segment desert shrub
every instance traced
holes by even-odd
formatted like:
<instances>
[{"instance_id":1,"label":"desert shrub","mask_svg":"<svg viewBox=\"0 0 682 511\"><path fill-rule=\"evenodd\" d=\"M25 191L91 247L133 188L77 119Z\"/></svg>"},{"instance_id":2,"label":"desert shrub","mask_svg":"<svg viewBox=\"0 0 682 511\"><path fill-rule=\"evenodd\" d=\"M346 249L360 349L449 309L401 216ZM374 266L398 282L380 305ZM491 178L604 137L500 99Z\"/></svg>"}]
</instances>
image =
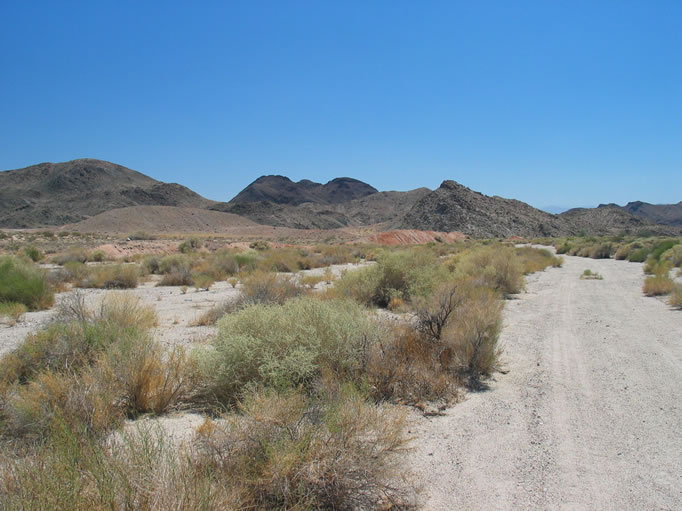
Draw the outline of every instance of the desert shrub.
<instances>
[{"instance_id":1,"label":"desert shrub","mask_svg":"<svg viewBox=\"0 0 682 511\"><path fill-rule=\"evenodd\" d=\"M610 258L613 250L611 243L600 243L586 247L585 257L589 257L595 259L601 259Z\"/></svg>"},{"instance_id":2,"label":"desert shrub","mask_svg":"<svg viewBox=\"0 0 682 511\"><path fill-rule=\"evenodd\" d=\"M524 287L523 268L513 248L496 245L478 247L464 253L460 256L456 267L456 272L461 275L473 277L478 283L506 295L520 293Z\"/></svg>"},{"instance_id":3,"label":"desert shrub","mask_svg":"<svg viewBox=\"0 0 682 511\"><path fill-rule=\"evenodd\" d=\"M0 257L0 302L11 302L22 303L30 310L37 310L49 307L54 301L54 292L48 282L44 271L32 263L22 261L17 258L9 256Z\"/></svg>"},{"instance_id":4,"label":"desert shrub","mask_svg":"<svg viewBox=\"0 0 682 511\"><path fill-rule=\"evenodd\" d=\"M0 406L0 417L3 426L2 431L4 436L24 438L34 441L49 437L50 432L65 424L83 434L97 435L107 431L121 423L123 416L118 406L111 404L117 401L116 390L98 374L92 371L85 371L81 373L56 372L48 370L36 374L35 378L23 385L15 385L8 390Z\"/></svg>"},{"instance_id":5,"label":"desert shrub","mask_svg":"<svg viewBox=\"0 0 682 511\"><path fill-rule=\"evenodd\" d=\"M571 247L570 243L566 241L565 241L560 244L557 244L556 249L556 253L559 254L566 254L570 251Z\"/></svg>"},{"instance_id":6,"label":"desert shrub","mask_svg":"<svg viewBox=\"0 0 682 511\"><path fill-rule=\"evenodd\" d=\"M209 353L203 358L206 377L212 380L213 392L219 399L231 401L249 384L261 384L281 389L299 385L310 386L323 369L336 375L354 377L361 367L366 347L379 337L379 328L368 316L365 310L354 302L337 300L323 301L310 298L300 298L281 305L254 305L223 317L218 323L218 334L214 342L214 353Z\"/></svg>"},{"instance_id":7,"label":"desert shrub","mask_svg":"<svg viewBox=\"0 0 682 511\"><path fill-rule=\"evenodd\" d=\"M162 257L156 264L157 270L153 273L166 274L178 271L185 271L189 272L192 266L190 256L175 254ZM150 261L149 266L154 267L154 263Z\"/></svg>"},{"instance_id":8,"label":"desert shrub","mask_svg":"<svg viewBox=\"0 0 682 511\"><path fill-rule=\"evenodd\" d=\"M673 290L674 284L672 279L666 274L658 274L656 275L646 277L643 287L644 294L648 296L656 296L670 294Z\"/></svg>"},{"instance_id":9,"label":"desert shrub","mask_svg":"<svg viewBox=\"0 0 682 511\"><path fill-rule=\"evenodd\" d=\"M442 343L436 341L431 337L407 325L389 327L389 335L385 335L379 342L375 343L369 348L365 372L370 394L376 400L392 400L412 404L416 404L426 401L443 400L448 401L456 398L459 379L450 366L443 363L449 360L440 360L444 347Z\"/></svg>"},{"instance_id":10,"label":"desert shrub","mask_svg":"<svg viewBox=\"0 0 682 511\"><path fill-rule=\"evenodd\" d=\"M218 320L222 318L226 314L233 312L239 308L232 302L224 302L216 305L207 310L194 320L191 324L191 326L212 326L216 324Z\"/></svg>"},{"instance_id":11,"label":"desert shrub","mask_svg":"<svg viewBox=\"0 0 682 511\"><path fill-rule=\"evenodd\" d=\"M106 258L106 256L104 252L100 250L96 250L98 251L94 251L88 255L88 261L95 262L103 262Z\"/></svg>"},{"instance_id":12,"label":"desert shrub","mask_svg":"<svg viewBox=\"0 0 682 511\"><path fill-rule=\"evenodd\" d=\"M0 317L8 317L12 326L19 322L24 314L29 310L23 303L9 302L0 302Z\"/></svg>"},{"instance_id":13,"label":"desert shrub","mask_svg":"<svg viewBox=\"0 0 682 511\"><path fill-rule=\"evenodd\" d=\"M39 250L33 246L29 246L24 248L24 254L30 259L34 262L38 262L44 258L44 254Z\"/></svg>"},{"instance_id":14,"label":"desert shrub","mask_svg":"<svg viewBox=\"0 0 682 511\"><path fill-rule=\"evenodd\" d=\"M160 286L190 286L194 285L194 281L191 273L189 269L184 267L180 267L173 270L168 273L165 273L162 278L157 285Z\"/></svg>"},{"instance_id":15,"label":"desert shrub","mask_svg":"<svg viewBox=\"0 0 682 511\"><path fill-rule=\"evenodd\" d=\"M88 255L84 248L75 248L68 251L67 253L53 256L51 262L55 264L61 265L65 265L66 263L73 262L85 263L88 259Z\"/></svg>"},{"instance_id":16,"label":"desert shrub","mask_svg":"<svg viewBox=\"0 0 682 511\"><path fill-rule=\"evenodd\" d=\"M678 244L663 252L660 257L660 260L668 262L671 266L676 267L682 266L682 244Z\"/></svg>"},{"instance_id":17,"label":"desert shrub","mask_svg":"<svg viewBox=\"0 0 682 511\"><path fill-rule=\"evenodd\" d=\"M209 273L196 273L192 275L192 278L194 285L197 289L201 289L208 290L215 283L216 279L214 276Z\"/></svg>"},{"instance_id":18,"label":"desert shrub","mask_svg":"<svg viewBox=\"0 0 682 511\"><path fill-rule=\"evenodd\" d=\"M340 279L336 281L333 289L333 293L340 297L353 300L364 305L372 305L379 295L378 290L381 280L381 272L377 270L374 266L344 272Z\"/></svg>"},{"instance_id":19,"label":"desert shrub","mask_svg":"<svg viewBox=\"0 0 682 511\"><path fill-rule=\"evenodd\" d=\"M443 329L455 311L461 307L470 296L473 285L471 279L459 279L446 281L437 287L433 294L426 298L421 298L415 301L414 307L417 319L417 329L436 341L440 341Z\"/></svg>"},{"instance_id":20,"label":"desert shrub","mask_svg":"<svg viewBox=\"0 0 682 511\"><path fill-rule=\"evenodd\" d=\"M563 263L562 258L556 257L548 250L544 248L540 249L532 247L520 247L516 249L516 253L521 263L524 275L540 271L542 271L548 267L560 267Z\"/></svg>"},{"instance_id":21,"label":"desert shrub","mask_svg":"<svg viewBox=\"0 0 682 511\"><path fill-rule=\"evenodd\" d=\"M47 328L28 335L23 343L14 350L0 358L0 380L9 383L25 383L43 370L60 371L65 368L73 369L93 363L97 354L116 342L139 337L157 323L156 314L152 308L142 306L137 297L124 294L114 294L107 297L96 312L87 309L83 295L75 294L61 304L57 322L50 324Z\"/></svg>"},{"instance_id":22,"label":"desert shrub","mask_svg":"<svg viewBox=\"0 0 682 511\"><path fill-rule=\"evenodd\" d=\"M181 243L178 247L179 251L184 254L194 252L203 246L202 241L195 237L193 237Z\"/></svg>"},{"instance_id":23,"label":"desert shrub","mask_svg":"<svg viewBox=\"0 0 682 511\"><path fill-rule=\"evenodd\" d=\"M258 240L251 243L249 247L250 248L254 250L262 251L266 250L270 248L270 244L266 241L262 240Z\"/></svg>"},{"instance_id":24,"label":"desert shrub","mask_svg":"<svg viewBox=\"0 0 682 511\"><path fill-rule=\"evenodd\" d=\"M301 295L304 291L291 279L271 273L259 271L256 271L244 277L242 293L238 301L240 307L253 304L282 304L288 300Z\"/></svg>"},{"instance_id":25,"label":"desert shrub","mask_svg":"<svg viewBox=\"0 0 682 511\"><path fill-rule=\"evenodd\" d=\"M56 421L48 441L30 447L0 452L3 476L0 480L0 501L6 509L193 509L211 510L268 509L348 509L377 507L379 500L386 499L399 506L402 494L393 487L403 476L398 457L405 445L403 414L394 409L369 405L351 395L297 405L295 395L253 394L244 405L240 414L220 422L205 421L195 448L179 447L163 429L145 421L125 430L106 442L82 433L80 428L71 426L65 421Z\"/></svg>"},{"instance_id":26,"label":"desert shrub","mask_svg":"<svg viewBox=\"0 0 682 511\"><path fill-rule=\"evenodd\" d=\"M122 406L128 416L144 413L163 413L190 399L198 381L198 372L193 360L186 353L183 348L178 346L166 352L160 344L148 337L129 337L124 341L116 343L103 353L95 367L95 371L102 376L102 380L110 379L110 387L118 387L118 405Z\"/></svg>"},{"instance_id":27,"label":"desert shrub","mask_svg":"<svg viewBox=\"0 0 682 511\"><path fill-rule=\"evenodd\" d=\"M490 375L497 367L501 351L498 341L502 326L502 311L503 305L499 298L498 294L484 287L472 287L468 297L458 309L456 317L448 323L442 334L441 340L444 345L443 356L443 363L456 366L475 382L481 376Z\"/></svg>"},{"instance_id":28,"label":"desert shrub","mask_svg":"<svg viewBox=\"0 0 682 511\"><path fill-rule=\"evenodd\" d=\"M649 255L649 257L657 261L659 261L664 253L680 243L680 241L676 239L668 239L655 243Z\"/></svg>"},{"instance_id":29,"label":"desert shrub","mask_svg":"<svg viewBox=\"0 0 682 511\"><path fill-rule=\"evenodd\" d=\"M624 260L628 258L630 253L633 249L633 246L630 244L624 244L620 246L619 246L614 255L614 259L619 260Z\"/></svg>"},{"instance_id":30,"label":"desert shrub","mask_svg":"<svg viewBox=\"0 0 682 511\"><path fill-rule=\"evenodd\" d=\"M668 304L673 307L678 309L682 309L682 285L678 283L674 284L674 285L668 300Z\"/></svg>"},{"instance_id":31,"label":"desert shrub","mask_svg":"<svg viewBox=\"0 0 682 511\"><path fill-rule=\"evenodd\" d=\"M380 500L388 498L399 505L402 496L393 485L400 477L400 459L397 455L406 447L404 432L405 415L395 409L368 404L361 396L349 389L343 389L336 394L311 403L301 392L289 391L279 393L265 390L249 393L243 401L240 415L229 416L227 424L207 427L202 439L204 450L212 455L218 465L221 477L237 486L243 508L266 509L354 509L375 508Z\"/></svg>"},{"instance_id":32,"label":"desert shrub","mask_svg":"<svg viewBox=\"0 0 682 511\"><path fill-rule=\"evenodd\" d=\"M350 298L367 305L376 305L385 308L393 299L398 298L404 301L410 301L413 297L426 296L440 280L444 278L446 271L437 261L433 253L422 249L387 251L377 257L377 264L366 268L347 272L335 283L335 293L344 298Z\"/></svg>"},{"instance_id":33,"label":"desert shrub","mask_svg":"<svg viewBox=\"0 0 682 511\"><path fill-rule=\"evenodd\" d=\"M632 250L627 257L628 262L644 262L649 254L649 248L642 247Z\"/></svg>"},{"instance_id":34,"label":"desert shrub","mask_svg":"<svg viewBox=\"0 0 682 511\"><path fill-rule=\"evenodd\" d=\"M298 283L302 286L309 289L315 289L316 285L325 280L324 275L305 275L298 280Z\"/></svg>"},{"instance_id":35,"label":"desert shrub","mask_svg":"<svg viewBox=\"0 0 682 511\"><path fill-rule=\"evenodd\" d=\"M603 280L603 276L600 275L600 274L589 269L585 269L583 273L581 274L580 279L585 280Z\"/></svg>"},{"instance_id":36,"label":"desert shrub","mask_svg":"<svg viewBox=\"0 0 682 511\"><path fill-rule=\"evenodd\" d=\"M136 288L138 284L138 274L137 269L134 265L126 264L119 264L115 265L91 266L86 267L85 276L81 277L76 283L79 287L88 288L111 289L125 289Z\"/></svg>"}]
</instances>

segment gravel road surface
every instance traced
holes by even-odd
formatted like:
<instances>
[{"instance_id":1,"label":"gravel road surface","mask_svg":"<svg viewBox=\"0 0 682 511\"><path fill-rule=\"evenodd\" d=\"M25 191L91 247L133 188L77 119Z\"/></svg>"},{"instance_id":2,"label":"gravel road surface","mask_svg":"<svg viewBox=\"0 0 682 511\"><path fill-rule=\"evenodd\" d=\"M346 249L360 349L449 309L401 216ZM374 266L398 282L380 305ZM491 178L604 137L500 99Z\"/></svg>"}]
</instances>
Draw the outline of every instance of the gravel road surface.
<instances>
[{"instance_id":1,"label":"gravel road surface","mask_svg":"<svg viewBox=\"0 0 682 511\"><path fill-rule=\"evenodd\" d=\"M410 429L414 439L411 460L421 488L421 506L425 509L501 510L506 509L618 510L629 509L665 510L682 509L682 311L671 310L662 300L644 297L641 290L643 280L642 265L620 261L565 257L564 267L529 276L527 292L506 303L503 365L508 374L496 374L488 390L468 394L465 401L451 408L444 417L416 420ZM579 280L580 274L587 268L602 274L605 280Z\"/></svg>"}]
</instances>

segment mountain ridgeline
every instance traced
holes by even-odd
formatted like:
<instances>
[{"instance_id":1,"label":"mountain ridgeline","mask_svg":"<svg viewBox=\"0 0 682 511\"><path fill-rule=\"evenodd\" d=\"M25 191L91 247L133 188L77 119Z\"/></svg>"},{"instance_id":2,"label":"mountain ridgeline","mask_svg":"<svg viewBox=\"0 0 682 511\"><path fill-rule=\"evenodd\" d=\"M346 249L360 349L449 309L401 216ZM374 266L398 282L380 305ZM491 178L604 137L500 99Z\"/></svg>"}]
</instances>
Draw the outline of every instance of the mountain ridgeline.
<instances>
[{"instance_id":1,"label":"mountain ridgeline","mask_svg":"<svg viewBox=\"0 0 682 511\"><path fill-rule=\"evenodd\" d=\"M381 191L357 179L340 177L323 184L307 180L295 182L284 176L269 175L258 178L227 203L209 200L181 185L160 182L141 173L109 162L92 159L80 159L62 163L44 163L20 169L0 172L0 228L41 228L81 222L83 229L119 231L127 226L108 226L127 218L143 218L148 230L153 230L157 218L160 225L180 225L192 218L192 225L201 226L208 232L217 232L233 225L242 227L256 224L303 229L328 229L369 226L376 230L405 229L462 233L474 237L536 237L587 234L591 235L646 232L664 234L679 234L682 230L682 204L660 205L632 202L623 207L612 204L591 208L576 208L557 215L545 212L517 200L481 194L451 180L444 181L436 190L421 188L405 192ZM184 210L163 209L159 207L179 208ZM144 207L155 207L147 212Z\"/></svg>"}]
</instances>

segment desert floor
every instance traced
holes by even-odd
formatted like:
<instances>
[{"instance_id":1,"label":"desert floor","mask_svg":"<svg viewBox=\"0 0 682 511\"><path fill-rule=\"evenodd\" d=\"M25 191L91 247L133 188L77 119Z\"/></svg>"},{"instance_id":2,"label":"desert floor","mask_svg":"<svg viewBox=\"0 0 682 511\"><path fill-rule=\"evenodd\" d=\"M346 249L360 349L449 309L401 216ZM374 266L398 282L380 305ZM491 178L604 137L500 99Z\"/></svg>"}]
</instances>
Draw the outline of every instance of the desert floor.
<instances>
[{"instance_id":1,"label":"desert floor","mask_svg":"<svg viewBox=\"0 0 682 511\"><path fill-rule=\"evenodd\" d=\"M447 411L445 417L415 418L410 430L413 437L412 465L422 490L423 509L602 509L679 509L682 505L682 312L670 309L663 300L644 297L641 290L643 280L642 265L620 261L565 257L564 267L528 276L527 292L506 303L503 335L505 374L497 374L487 390L468 394L465 400ZM605 280L579 280L579 275L587 268L600 273Z\"/></svg>"}]
</instances>

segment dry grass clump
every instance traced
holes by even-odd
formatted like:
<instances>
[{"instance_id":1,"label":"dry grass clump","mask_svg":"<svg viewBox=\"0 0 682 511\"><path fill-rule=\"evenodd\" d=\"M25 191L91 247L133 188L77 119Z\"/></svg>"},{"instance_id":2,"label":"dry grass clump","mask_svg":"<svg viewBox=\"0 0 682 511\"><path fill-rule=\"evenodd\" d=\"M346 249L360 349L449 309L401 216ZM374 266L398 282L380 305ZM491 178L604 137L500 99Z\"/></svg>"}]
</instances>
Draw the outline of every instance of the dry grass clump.
<instances>
[{"instance_id":1,"label":"dry grass clump","mask_svg":"<svg viewBox=\"0 0 682 511\"><path fill-rule=\"evenodd\" d=\"M4 317L8 318L10 327L17 324L28 310L25 304L13 302L0 302L0 317Z\"/></svg>"},{"instance_id":2,"label":"dry grass clump","mask_svg":"<svg viewBox=\"0 0 682 511\"><path fill-rule=\"evenodd\" d=\"M23 304L30 310L38 310L47 308L54 303L54 291L48 282L45 272L32 262L9 256L0 257L0 303L11 302Z\"/></svg>"},{"instance_id":3,"label":"dry grass clump","mask_svg":"<svg viewBox=\"0 0 682 511\"><path fill-rule=\"evenodd\" d=\"M42 440L62 422L86 435L99 435L118 425L126 415L148 412L163 412L186 398L194 385L194 366L182 351L177 350L167 354L148 335L148 330L156 321L154 311L141 306L135 297L121 294L109 297L97 311L88 311L81 297L74 298L60 313L61 320L50 325L47 329L27 337L26 341L15 350L0 359L0 435Z\"/></svg>"},{"instance_id":4,"label":"dry grass clump","mask_svg":"<svg viewBox=\"0 0 682 511\"><path fill-rule=\"evenodd\" d=\"M603 280L603 276L596 272L594 272L590 269L585 269L583 273L581 274L580 279L585 280Z\"/></svg>"},{"instance_id":5,"label":"dry grass clump","mask_svg":"<svg viewBox=\"0 0 682 511\"><path fill-rule=\"evenodd\" d=\"M443 332L441 340L445 347L442 357L446 365L456 364L458 368L470 378L470 382L476 383L481 376L487 376L497 369L501 352L498 342L502 327L502 311L503 305L497 293L484 287L473 287L467 300L459 307L454 320L449 322Z\"/></svg>"},{"instance_id":6,"label":"dry grass clump","mask_svg":"<svg viewBox=\"0 0 682 511\"><path fill-rule=\"evenodd\" d=\"M481 285L500 292L504 295L517 294L523 290L525 285L523 275L524 269L513 248L497 244L477 247L456 256L455 270L458 274L472 277Z\"/></svg>"},{"instance_id":7,"label":"dry grass clump","mask_svg":"<svg viewBox=\"0 0 682 511\"><path fill-rule=\"evenodd\" d=\"M561 267L563 263L563 259L555 256L547 249L540 249L532 247L520 247L516 249L516 253L520 260L524 274L528 274L540 271L544 271L547 267Z\"/></svg>"},{"instance_id":8,"label":"dry grass clump","mask_svg":"<svg viewBox=\"0 0 682 511\"><path fill-rule=\"evenodd\" d=\"M84 270L84 275L80 276L76 283L78 287L88 288L109 289L127 289L136 288L138 284L138 271L135 265L127 264L119 264L115 265L89 266L83 266Z\"/></svg>"},{"instance_id":9,"label":"dry grass clump","mask_svg":"<svg viewBox=\"0 0 682 511\"><path fill-rule=\"evenodd\" d=\"M242 509L375 509L381 502L384 506L401 504L404 496L394 485L400 478L401 472L398 455L404 450L407 441L403 435L405 415L393 408L372 405L350 388L346 387L318 399L309 399L299 391L285 391L259 390L248 394L240 405L240 414L229 417L226 425L207 424L200 444L213 460L220 478L234 485Z\"/></svg>"},{"instance_id":10,"label":"dry grass clump","mask_svg":"<svg viewBox=\"0 0 682 511\"><path fill-rule=\"evenodd\" d=\"M258 271L254 271L243 279L242 294L235 305L238 307L255 304L282 304L291 299L302 295L305 291L298 286L293 280L285 276L280 276L273 273Z\"/></svg>"},{"instance_id":11,"label":"dry grass clump","mask_svg":"<svg viewBox=\"0 0 682 511\"><path fill-rule=\"evenodd\" d=\"M443 344L409 326L404 325L388 329L389 334L369 348L365 372L370 394L377 400L389 400L411 404L440 400L447 402L457 398L460 378L441 358L444 348Z\"/></svg>"},{"instance_id":12,"label":"dry grass clump","mask_svg":"<svg viewBox=\"0 0 682 511\"><path fill-rule=\"evenodd\" d=\"M51 258L51 262L54 264L63 265L70 262L76 262L83 263L87 262L88 258L88 254L86 250L82 248L74 248L63 254L56 255Z\"/></svg>"},{"instance_id":13,"label":"dry grass clump","mask_svg":"<svg viewBox=\"0 0 682 511\"><path fill-rule=\"evenodd\" d=\"M678 309L682 309L682 285L677 283L674 285L668 300L668 304L673 307Z\"/></svg>"},{"instance_id":14,"label":"dry grass clump","mask_svg":"<svg viewBox=\"0 0 682 511\"><path fill-rule=\"evenodd\" d=\"M659 274L646 277L643 286L643 291L646 296L657 296L670 294L673 290L674 284L673 280L666 274Z\"/></svg>"}]
</instances>

